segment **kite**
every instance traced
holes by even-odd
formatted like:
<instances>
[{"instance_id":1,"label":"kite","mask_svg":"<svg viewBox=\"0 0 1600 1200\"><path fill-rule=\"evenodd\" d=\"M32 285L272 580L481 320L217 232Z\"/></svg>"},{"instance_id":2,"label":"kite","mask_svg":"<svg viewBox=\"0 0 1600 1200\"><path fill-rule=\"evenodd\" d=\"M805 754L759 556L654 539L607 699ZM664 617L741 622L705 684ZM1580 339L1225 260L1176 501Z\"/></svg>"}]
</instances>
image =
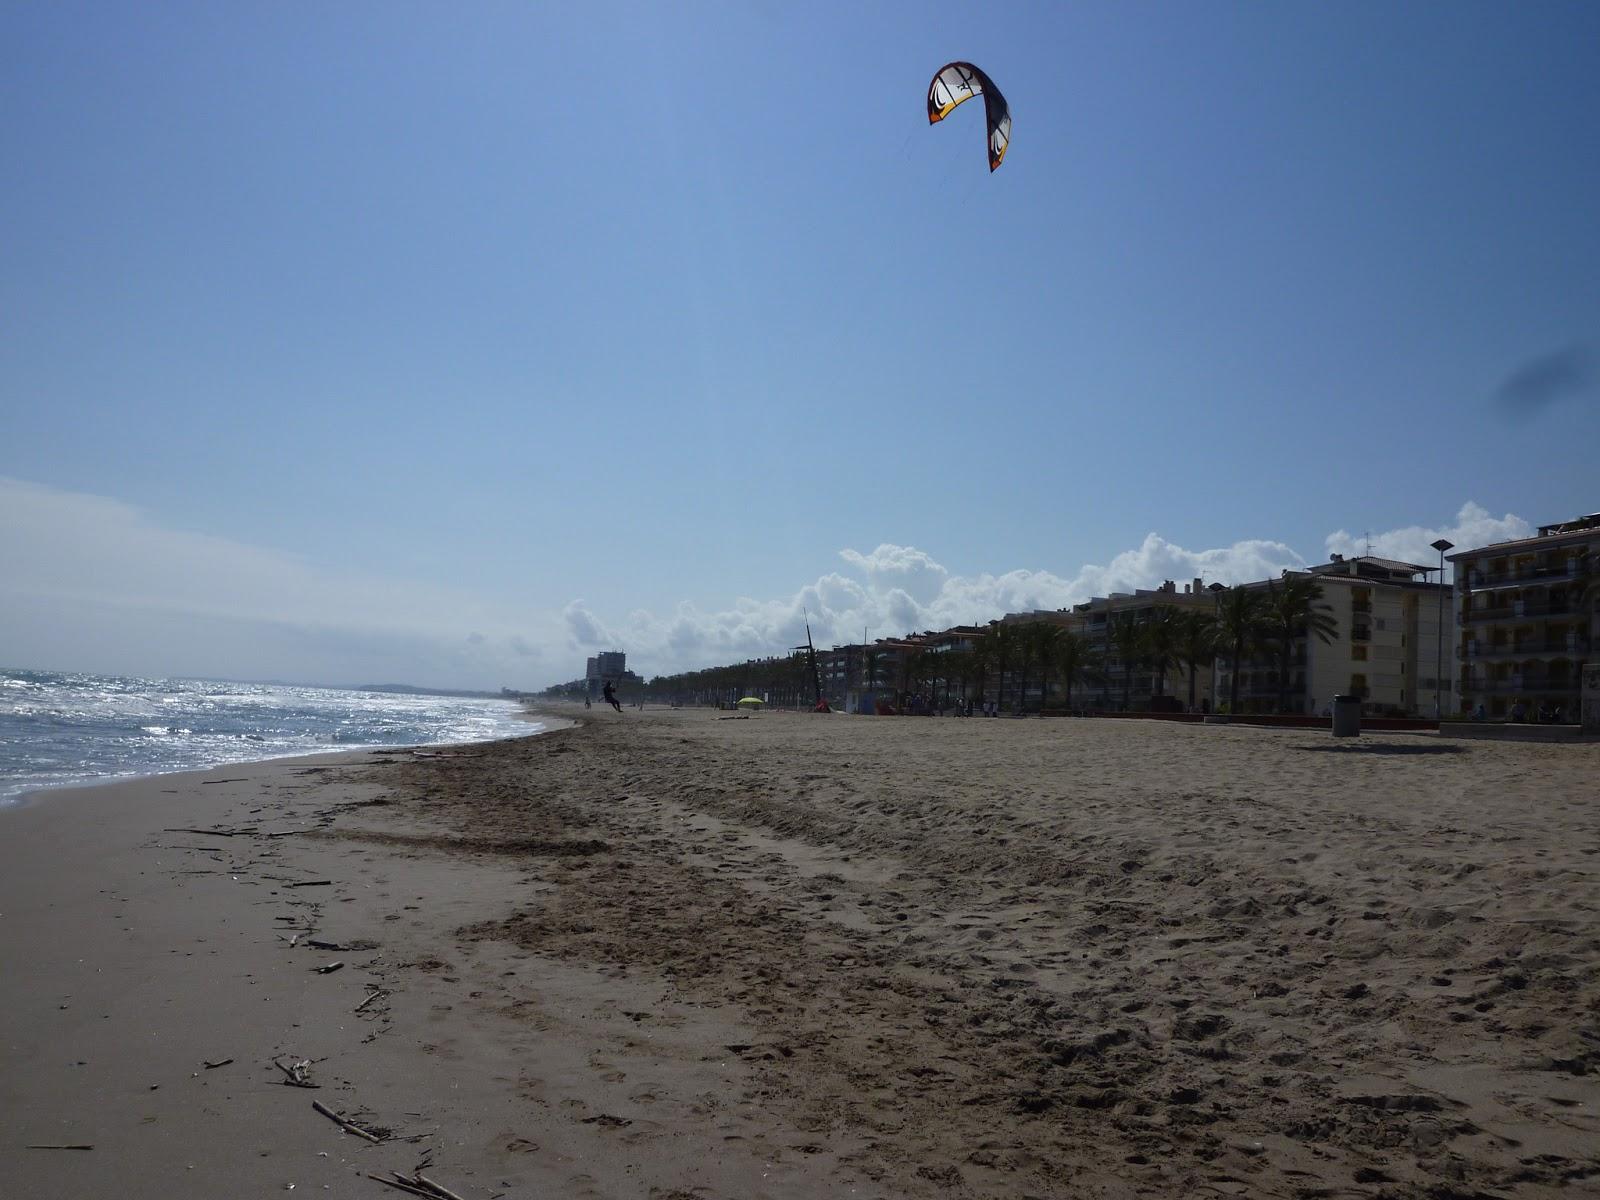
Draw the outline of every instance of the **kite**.
<instances>
[{"instance_id":1,"label":"kite","mask_svg":"<svg viewBox=\"0 0 1600 1200\"><path fill-rule=\"evenodd\" d=\"M941 67L930 83L928 94L928 116L930 124L938 122L965 101L981 94L984 100L987 122L987 145L990 170L994 171L1004 159L1009 143L1011 120L1008 105L1003 95L983 71L971 63L956 61Z\"/></svg>"}]
</instances>

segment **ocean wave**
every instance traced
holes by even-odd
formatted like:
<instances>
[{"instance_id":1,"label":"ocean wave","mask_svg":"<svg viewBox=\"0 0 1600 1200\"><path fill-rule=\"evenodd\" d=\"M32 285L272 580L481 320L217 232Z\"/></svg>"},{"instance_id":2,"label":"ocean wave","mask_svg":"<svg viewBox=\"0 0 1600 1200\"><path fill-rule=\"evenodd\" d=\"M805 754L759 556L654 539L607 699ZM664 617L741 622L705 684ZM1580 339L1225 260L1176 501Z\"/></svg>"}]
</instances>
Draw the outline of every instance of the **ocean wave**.
<instances>
[{"instance_id":1,"label":"ocean wave","mask_svg":"<svg viewBox=\"0 0 1600 1200\"><path fill-rule=\"evenodd\" d=\"M528 735L540 729L522 719L515 703L490 699L362 692L295 685L233 684L0 669L0 801L40 788L207 767L263 758L372 746L447 744Z\"/></svg>"}]
</instances>

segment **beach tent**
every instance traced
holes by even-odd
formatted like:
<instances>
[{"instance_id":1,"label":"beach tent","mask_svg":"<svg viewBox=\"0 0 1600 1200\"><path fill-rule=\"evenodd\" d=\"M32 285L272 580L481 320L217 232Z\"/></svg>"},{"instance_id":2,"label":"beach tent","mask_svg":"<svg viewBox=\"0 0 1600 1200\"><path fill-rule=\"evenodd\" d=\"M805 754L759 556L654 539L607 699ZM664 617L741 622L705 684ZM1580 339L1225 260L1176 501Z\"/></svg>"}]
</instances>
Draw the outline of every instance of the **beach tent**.
<instances>
[{"instance_id":1,"label":"beach tent","mask_svg":"<svg viewBox=\"0 0 1600 1200\"><path fill-rule=\"evenodd\" d=\"M742 708L758 709L764 706L764 701L759 698L751 696L747 696L737 701L737 707Z\"/></svg>"}]
</instances>

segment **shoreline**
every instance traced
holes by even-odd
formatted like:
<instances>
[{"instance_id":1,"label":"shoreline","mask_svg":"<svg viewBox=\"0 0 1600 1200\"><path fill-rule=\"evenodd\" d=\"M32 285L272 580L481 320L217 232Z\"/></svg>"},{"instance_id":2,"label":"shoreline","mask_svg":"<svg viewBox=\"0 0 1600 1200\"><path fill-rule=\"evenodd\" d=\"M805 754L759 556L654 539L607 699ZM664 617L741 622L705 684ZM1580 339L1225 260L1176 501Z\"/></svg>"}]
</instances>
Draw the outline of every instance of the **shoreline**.
<instances>
[{"instance_id":1,"label":"shoreline","mask_svg":"<svg viewBox=\"0 0 1600 1200\"><path fill-rule=\"evenodd\" d=\"M1437 742L1382 734L1341 744L1300 731L1134 722L719 721L714 709L562 713L567 728L426 756L358 752L254 763L76 790L9 815L0 854L0 1109L8 1118L0 1165L40 1200L110 1194L165 1200L305 1190L358 1197L390 1194L365 1174L420 1169L467 1200L536 1195L653 1200L814 1197L1120 1197L1217 1192L1278 1197L1311 1187L1359 1196L1426 1197L1435 1186L1553 1198L1600 1177L1600 920L1593 834L1600 747ZM313 1099L383 1139L369 1143L311 1108ZM302 1061L317 1091L290 1086L284 1069Z\"/></svg>"},{"instance_id":2,"label":"shoreline","mask_svg":"<svg viewBox=\"0 0 1600 1200\"><path fill-rule=\"evenodd\" d=\"M468 742L422 742L391 745L377 744L316 750L297 750L286 754L229 761L206 765L85 779L75 779L33 787L9 796L0 796L0 821L4 813L30 807L45 802L54 794L65 791L91 790L171 777L206 774L214 771L268 764L327 759L366 754L402 753L424 749L455 746L479 746L540 736L561 727L562 717L536 713L520 707L516 718L545 726L527 733Z\"/></svg>"}]
</instances>

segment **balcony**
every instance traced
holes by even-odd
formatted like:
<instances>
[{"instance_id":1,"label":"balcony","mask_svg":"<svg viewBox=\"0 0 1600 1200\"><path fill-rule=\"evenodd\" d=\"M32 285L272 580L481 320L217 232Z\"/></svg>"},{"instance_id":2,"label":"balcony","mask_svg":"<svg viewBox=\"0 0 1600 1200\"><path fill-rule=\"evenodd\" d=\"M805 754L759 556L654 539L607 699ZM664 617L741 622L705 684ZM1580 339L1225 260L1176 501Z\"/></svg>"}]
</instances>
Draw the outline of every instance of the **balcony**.
<instances>
[{"instance_id":1,"label":"balcony","mask_svg":"<svg viewBox=\"0 0 1600 1200\"><path fill-rule=\"evenodd\" d=\"M1572 615L1575 610L1568 604L1517 600L1507 604L1499 604L1480 608L1476 607L1468 609L1463 613L1463 620L1468 623L1476 623L1506 620L1517 620L1533 618Z\"/></svg>"},{"instance_id":2,"label":"balcony","mask_svg":"<svg viewBox=\"0 0 1600 1200\"><path fill-rule=\"evenodd\" d=\"M1573 578L1574 572L1571 563L1563 563L1557 566L1538 566L1505 572L1488 572L1472 571L1467 574L1466 582L1470 589L1489 589L1527 585L1544 586Z\"/></svg>"},{"instance_id":3,"label":"balcony","mask_svg":"<svg viewBox=\"0 0 1600 1200\"><path fill-rule=\"evenodd\" d=\"M1370 601L1352 601L1351 608L1353 613L1360 614L1366 614L1371 612L1371 605Z\"/></svg>"},{"instance_id":4,"label":"balcony","mask_svg":"<svg viewBox=\"0 0 1600 1200\"><path fill-rule=\"evenodd\" d=\"M1371 631L1369 627L1361 626L1353 626L1351 630L1351 640L1355 642L1370 642L1371 638Z\"/></svg>"},{"instance_id":5,"label":"balcony","mask_svg":"<svg viewBox=\"0 0 1600 1200\"><path fill-rule=\"evenodd\" d=\"M1575 654L1580 650L1580 641L1575 635L1564 638L1532 639L1524 641L1500 643L1468 642L1465 649L1465 657L1476 659L1494 659Z\"/></svg>"}]
</instances>

